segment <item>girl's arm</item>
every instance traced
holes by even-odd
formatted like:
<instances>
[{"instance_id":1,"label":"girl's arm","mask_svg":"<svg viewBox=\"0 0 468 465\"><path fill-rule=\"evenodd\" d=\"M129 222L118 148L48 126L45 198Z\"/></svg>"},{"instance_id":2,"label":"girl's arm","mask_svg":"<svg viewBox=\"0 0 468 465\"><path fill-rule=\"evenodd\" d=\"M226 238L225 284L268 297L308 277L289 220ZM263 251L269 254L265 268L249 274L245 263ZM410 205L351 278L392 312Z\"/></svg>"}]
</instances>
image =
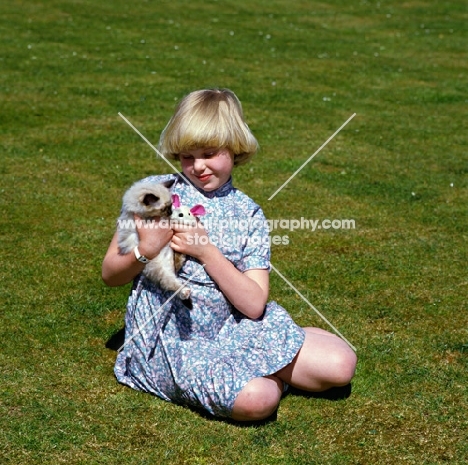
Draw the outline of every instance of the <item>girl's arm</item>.
<instances>
[{"instance_id":1,"label":"girl's arm","mask_svg":"<svg viewBox=\"0 0 468 465\"><path fill-rule=\"evenodd\" d=\"M143 271L145 265L137 260L133 252L123 255L119 254L118 241L116 232L113 237L103 261L102 268L102 280L109 286L118 286L126 284L130 282L139 274ZM138 247L140 254L150 259L154 258L167 243L171 240L173 232L169 227L157 227L157 221L154 221L152 227L137 227L139 238L139 243Z\"/></svg>"},{"instance_id":2,"label":"girl's arm","mask_svg":"<svg viewBox=\"0 0 468 465\"><path fill-rule=\"evenodd\" d=\"M205 269L234 307L248 317L254 319L259 317L263 314L268 297L269 287L269 275L268 270L254 269L242 273L228 260L224 256L218 248L210 242L203 227L198 223L196 227L190 228L185 227L175 228L171 243L173 250L192 256L205 265Z\"/></svg>"}]
</instances>

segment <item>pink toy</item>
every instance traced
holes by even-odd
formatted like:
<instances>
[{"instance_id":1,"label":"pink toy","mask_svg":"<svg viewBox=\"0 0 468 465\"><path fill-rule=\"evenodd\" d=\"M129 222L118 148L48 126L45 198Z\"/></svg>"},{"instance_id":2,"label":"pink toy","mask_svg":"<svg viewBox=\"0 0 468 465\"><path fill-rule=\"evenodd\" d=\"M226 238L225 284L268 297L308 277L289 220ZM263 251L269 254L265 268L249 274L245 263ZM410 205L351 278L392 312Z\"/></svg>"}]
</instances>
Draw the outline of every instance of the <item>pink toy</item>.
<instances>
[{"instance_id":1,"label":"pink toy","mask_svg":"<svg viewBox=\"0 0 468 465\"><path fill-rule=\"evenodd\" d=\"M187 225L194 224L196 220L195 217L202 216L206 214L205 208L200 204L198 204L189 209L187 206L181 206L179 196L176 194L172 194L172 204L173 208L171 216L171 221L175 221L180 222Z\"/></svg>"}]
</instances>

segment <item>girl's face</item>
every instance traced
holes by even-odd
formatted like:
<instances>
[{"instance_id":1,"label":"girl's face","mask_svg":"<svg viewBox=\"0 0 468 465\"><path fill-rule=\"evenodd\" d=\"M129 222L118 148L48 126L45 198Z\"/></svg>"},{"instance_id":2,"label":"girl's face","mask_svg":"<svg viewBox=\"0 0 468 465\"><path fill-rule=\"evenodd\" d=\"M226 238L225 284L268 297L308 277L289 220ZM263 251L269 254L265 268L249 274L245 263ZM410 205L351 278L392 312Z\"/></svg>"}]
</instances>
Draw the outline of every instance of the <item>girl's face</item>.
<instances>
[{"instance_id":1,"label":"girl's face","mask_svg":"<svg viewBox=\"0 0 468 465\"><path fill-rule=\"evenodd\" d=\"M206 191L212 191L222 186L229 180L234 164L234 156L230 150L226 148L219 149L215 148L205 148L182 152L179 156L181 162L183 174L196 186Z\"/></svg>"}]
</instances>

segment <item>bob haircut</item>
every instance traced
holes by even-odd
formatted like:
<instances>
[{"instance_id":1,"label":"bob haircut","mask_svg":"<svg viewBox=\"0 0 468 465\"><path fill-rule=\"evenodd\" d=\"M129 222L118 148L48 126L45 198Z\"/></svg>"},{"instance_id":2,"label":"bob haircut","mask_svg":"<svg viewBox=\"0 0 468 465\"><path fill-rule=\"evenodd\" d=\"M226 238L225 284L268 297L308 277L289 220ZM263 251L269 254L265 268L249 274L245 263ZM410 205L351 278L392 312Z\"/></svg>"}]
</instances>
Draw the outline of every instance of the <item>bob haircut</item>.
<instances>
[{"instance_id":1,"label":"bob haircut","mask_svg":"<svg viewBox=\"0 0 468 465\"><path fill-rule=\"evenodd\" d=\"M203 148L228 148L234 153L234 165L237 166L247 162L258 151L258 142L251 132L244 120L242 106L236 95L230 89L206 89L192 92L183 98L178 105L174 114L162 132L159 143L159 149L165 157L179 160L179 154L185 151L195 150Z\"/></svg>"}]
</instances>

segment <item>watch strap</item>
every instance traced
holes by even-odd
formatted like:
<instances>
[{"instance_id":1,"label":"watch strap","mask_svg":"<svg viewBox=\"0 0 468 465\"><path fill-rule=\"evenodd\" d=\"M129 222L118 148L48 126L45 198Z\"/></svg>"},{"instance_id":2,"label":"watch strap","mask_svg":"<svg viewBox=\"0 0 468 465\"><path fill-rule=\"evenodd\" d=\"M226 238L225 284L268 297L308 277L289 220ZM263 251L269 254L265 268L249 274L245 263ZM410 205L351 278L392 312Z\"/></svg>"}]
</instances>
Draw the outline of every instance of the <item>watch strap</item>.
<instances>
[{"instance_id":1,"label":"watch strap","mask_svg":"<svg viewBox=\"0 0 468 465\"><path fill-rule=\"evenodd\" d=\"M133 249L135 256L138 261L142 263L147 264L150 260L146 257L145 256L140 254L140 253L137 246Z\"/></svg>"}]
</instances>

